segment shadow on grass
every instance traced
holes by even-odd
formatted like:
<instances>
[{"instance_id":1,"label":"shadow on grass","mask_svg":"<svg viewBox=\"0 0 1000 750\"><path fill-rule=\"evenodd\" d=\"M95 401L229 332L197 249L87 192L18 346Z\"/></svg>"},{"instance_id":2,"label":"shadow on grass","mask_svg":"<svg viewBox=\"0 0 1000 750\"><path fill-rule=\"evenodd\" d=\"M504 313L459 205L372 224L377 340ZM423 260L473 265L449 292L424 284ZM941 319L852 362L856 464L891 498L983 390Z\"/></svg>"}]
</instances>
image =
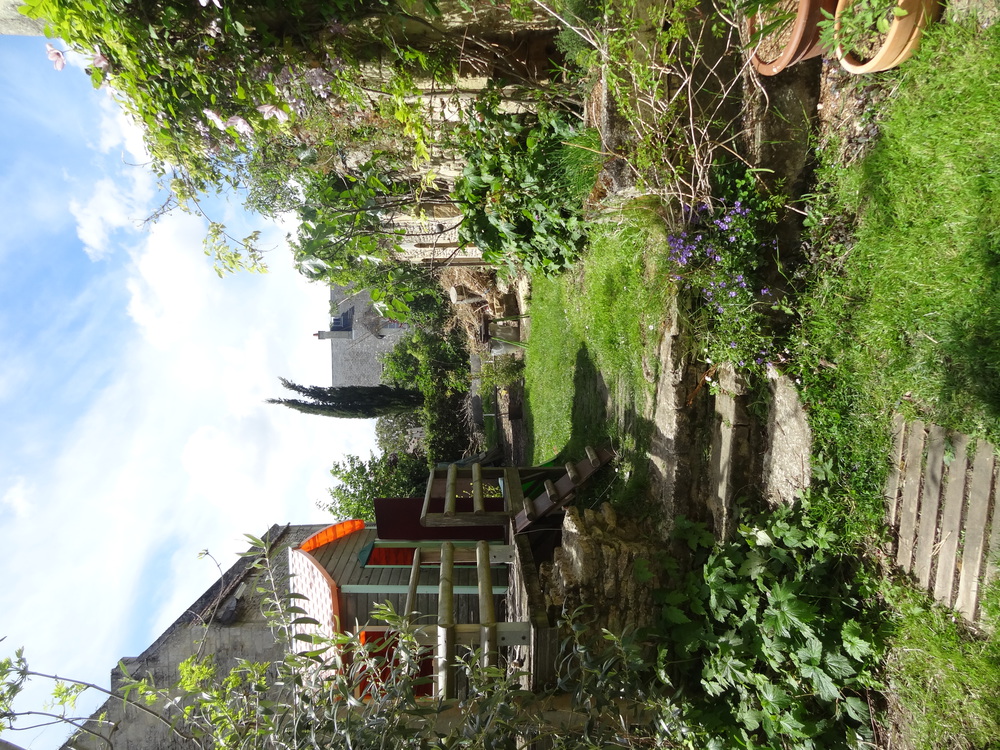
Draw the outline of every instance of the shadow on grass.
<instances>
[{"instance_id":1,"label":"shadow on grass","mask_svg":"<svg viewBox=\"0 0 1000 750\"><path fill-rule=\"evenodd\" d=\"M577 497L577 504L582 507L593 507L607 501L620 508L645 503L648 492L648 458L652 435L652 422L638 415L631 404L617 406L613 415L608 412L609 388L602 373L598 369L586 345L580 345L571 370L567 365L566 377L573 379L570 438L558 451L554 461L561 463L583 459L587 446L597 447L610 444L618 455L611 469L603 470L581 490ZM529 456L534 450L532 443L534 433L530 395L525 401L525 419L528 426Z\"/></svg>"}]
</instances>

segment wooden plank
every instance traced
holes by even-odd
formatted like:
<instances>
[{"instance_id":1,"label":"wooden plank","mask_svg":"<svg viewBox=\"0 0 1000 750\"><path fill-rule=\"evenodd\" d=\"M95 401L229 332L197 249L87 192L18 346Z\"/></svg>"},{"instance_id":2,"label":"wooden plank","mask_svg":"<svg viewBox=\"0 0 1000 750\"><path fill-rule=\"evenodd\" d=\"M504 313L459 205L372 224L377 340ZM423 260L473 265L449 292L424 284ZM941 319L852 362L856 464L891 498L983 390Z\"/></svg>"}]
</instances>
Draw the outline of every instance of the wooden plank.
<instances>
[{"instance_id":1,"label":"wooden plank","mask_svg":"<svg viewBox=\"0 0 1000 750\"><path fill-rule=\"evenodd\" d=\"M479 514L485 513L485 506L483 494L483 490L482 467L478 462L473 464L472 469L472 479L473 507L474 513Z\"/></svg>"},{"instance_id":2,"label":"wooden plank","mask_svg":"<svg viewBox=\"0 0 1000 750\"><path fill-rule=\"evenodd\" d=\"M479 623L481 627L481 646L485 666L496 666L498 660L496 626L496 615L493 596L493 587L490 563L490 544L485 541L480 541L477 547L477 561L479 612Z\"/></svg>"},{"instance_id":3,"label":"wooden plank","mask_svg":"<svg viewBox=\"0 0 1000 750\"><path fill-rule=\"evenodd\" d=\"M535 565L529 541L523 534L514 536L516 561L514 574L520 576L527 600L528 612L528 618L533 627L540 628L550 627L545 599L542 590L537 568Z\"/></svg>"},{"instance_id":4,"label":"wooden plank","mask_svg":"<svg viewBox=\"0 0 1000 750\"><path fill-rule=\"evenodd\" d=\"M968 436L958 433L952 433L951 440L955 456L948 469L944 487L944 502L940 520L939 547L933 595L936 600L945 606L951 606L954 585L956 562L956 554L961 533L961 523L964 504L969 440Z\"/></svg>"},{"instance_id":5,"label":"wooden plank","mask_svg":"<svg viewBox=\"0 0 1000 750\"><path fill-rule=\"evenodd\" d=\"M457 513L453 515L448 515L444 513L429 513L424 521L424 527L454 527L477 526L506 526L510 520L509 514L500 512L488 512L483 514L465 513Z\"/></svg>"},{"instance_id":6,"label":"wooden plank","mask_svg":"<svg viewBox=\"0 0 1000 750\"><path fill-rule=\"evenodd\" d=\"M429 474L420 518L422 525L429 511L430 503L433 494L433 490L435 479L435 470L431 470Z\"/></svg>"},{"instance_id":7,"label":"wooden plank","mask_svg":"<svg viewBox=\"0 0 1000 750\"><path fill-rule=\"evenodd\" d=\"M920 514L914 565L914 573L920 586L926 589L929 585L937 526L944 464L945 446L945 430L937 425L930 425L927 440L927 456L920 502Z\"/></svg>"},{"instance_id":8,"label":"wooden plank","mask_svg":"<svg viewBox=\"0 0 1000 750\"><path fill-rule=\"evenodd\" d=\"M905 457L904 483L902 490L901 508L896 561L899 566L908 573L911 569L918 506L924 439L924 423L918 420L911 423L908 436Z\"/></svg>"},{"instance_id":9,"label":"wooden plank","mask_svg":"<svg viewBox=\"0 0 1000 750\"><path fill-rule=\"evenodd\" d=\"M896 414L893 420L892 435L892 451L890 455L890 473L886 487L885 497L890 528L896 529L898 506L898 496L900 484L905 430L905 421L901 414Z\"/></svg>"},{"instance_id":10,"label":"wooden plank","mask_svg":"<svg viewBox=\"0 0 1000 750\"><path fill-rule=\"evenodd\" d=\"M974 619L978 602L979 577L982 570L984 541L988 517L994 466L994 447L982 439L978 443L969 487L968 508L965 525L964 542L958 592L954 607L970 621Z\"/></svg>"},{"instance_id":11,"label":"wooden plank","mask_svg":"<svg viewBox=\"0 0 1000 750\"><path fill-rule=\"evenodd\" d=\"M449 464L445 492L444 515L448 517L454 517L456 513L457 493L457 474L458 468L456 464Z\"/></svg>"},{"instance_id":12,"label":"wooden plank","mask_svg":"<svg viewBox=\"0 0 1000 750\"><path fill-rule=\"evenodd\" d=\"M987 555L986 571L984 577L984 583L988 583L994 580L1000 573L1000 504L995 494L1000 491L1000 462L995 462L994 493L992 524L989 547Z\"/></svg>"},{"instance_id":13,"label":"wooden plank","mask_svg":"<svg viewBox=\"0 0 1000 750\"><path fill-rule=\"evenodd\" d=\"M406 616L414 615L417 611L416 609L420 574L421 564L421 550L419 547L414 550L414 553L404 614Z\"/></svg>"},{"instance_id":14,"label":"wooden plank","mask_svg":"<svg viewBox=\"0 0 1000 750\"><path fill-rule=\"evenodd\" d=\"M521 480L521 475L517 468L512 467L508 467L505 472L505 492L507 499L507 508L509 512L516 514L525 513L530 520L536 519L533 507L529 498L524 495Z\"/></svg>"}]
</instances>

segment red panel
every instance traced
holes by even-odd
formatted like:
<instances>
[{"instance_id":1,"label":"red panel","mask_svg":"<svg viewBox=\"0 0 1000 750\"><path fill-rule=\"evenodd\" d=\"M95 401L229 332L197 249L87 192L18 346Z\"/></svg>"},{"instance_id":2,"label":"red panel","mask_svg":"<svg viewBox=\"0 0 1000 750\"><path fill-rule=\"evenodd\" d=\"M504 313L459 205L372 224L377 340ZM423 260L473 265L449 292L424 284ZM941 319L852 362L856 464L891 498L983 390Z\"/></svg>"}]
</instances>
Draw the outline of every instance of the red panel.
<instances>
[{"instance_id":1,"label":"red panel","mask_svg":"<svg viewBox=\"0 0 1000 750\"><path fill-rule=\"evenodd\" d=\"M505 529L501 526L479 526L425 527L419 522L423 504L423 498L376 498L375 507L378 539L387 540L472 540L503 541ZM487 511L503 510L503 498L486 498ZM459 512L472 512L471 498L458 498L457 508ZM443 499L432 499L430 512L443 512Z\"/></svg>"}]
</instances>

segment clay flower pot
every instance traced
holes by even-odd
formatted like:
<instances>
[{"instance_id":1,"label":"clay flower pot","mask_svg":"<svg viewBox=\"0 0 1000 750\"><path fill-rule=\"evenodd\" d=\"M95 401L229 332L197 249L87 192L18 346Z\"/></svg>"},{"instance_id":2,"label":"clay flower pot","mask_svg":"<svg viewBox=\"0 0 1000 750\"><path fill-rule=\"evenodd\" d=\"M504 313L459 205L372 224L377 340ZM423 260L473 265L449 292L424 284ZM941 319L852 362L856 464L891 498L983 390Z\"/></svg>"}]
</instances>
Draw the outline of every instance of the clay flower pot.
<instances>
[{"instance_id":1,"label":"clay flower pot","mask_svg":"<svg viewBox=\"0 0 1000 750\"><path fill-rule=\"evenodd\" d=\"M757 46L752 57L752 63L757 72L767 76L776 75L787 67L820 54L818 22L823 18L822 10L833 13L837 0L798 0L795 18L790 28L774 32L775 36L779 35L788 37L782 48L775 54L765 50L769 45L767 36ZM755 14L748 19L749 31L752 35L761 22L759 15Z\"/></svg>"},{"instance_id":2,"label":"clay flower pot","mask_svg":"<svg viewBox=\"0 0 1000 750\"><path fill-rule=\"evenodd\" d=\"M924 27L936 19L940 12L940 0L897 0L897 7L906 11L905 15L893 17L887 34L881 46L870 59L862 61L854 53L845 51L839 43L834 53L843 68L853 74L859 74L877 72L888 70L907 60L916 51ZM838 0L835 15L835 33L840 32L842 15L856 0Z\"/></svg>"}]
</instances>

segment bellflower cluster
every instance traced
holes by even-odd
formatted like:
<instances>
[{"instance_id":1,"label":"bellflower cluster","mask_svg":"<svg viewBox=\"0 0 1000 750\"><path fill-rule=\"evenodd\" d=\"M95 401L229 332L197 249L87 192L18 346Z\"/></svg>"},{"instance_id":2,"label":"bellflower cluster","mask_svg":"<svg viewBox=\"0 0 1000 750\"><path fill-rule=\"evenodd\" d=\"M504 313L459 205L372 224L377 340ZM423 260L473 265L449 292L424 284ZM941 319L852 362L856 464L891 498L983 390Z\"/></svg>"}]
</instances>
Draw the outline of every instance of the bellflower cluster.
<instances>
[{"instance_id":1,"label":"bellflower cluster","mask_svg":"<svg viewBox=\"0 0 1000 750\"><path fill-rule=\"evenodd\" d=\"M754 275L760 260L772 247L770 239L762 241L758 236L759 221L745 202L735 199L731 204L713 210L705 205L686 207L684 213L689 225L684 230L670 235L667 240L668 259L673 269L672 275L682 289L693 293L705 320L708 338L708 346L713 362L728 361L739 367L763 367L767 364L769 344L764 340L762 307L768 292L755 284Z\"/></svg>"}]
</instances>

